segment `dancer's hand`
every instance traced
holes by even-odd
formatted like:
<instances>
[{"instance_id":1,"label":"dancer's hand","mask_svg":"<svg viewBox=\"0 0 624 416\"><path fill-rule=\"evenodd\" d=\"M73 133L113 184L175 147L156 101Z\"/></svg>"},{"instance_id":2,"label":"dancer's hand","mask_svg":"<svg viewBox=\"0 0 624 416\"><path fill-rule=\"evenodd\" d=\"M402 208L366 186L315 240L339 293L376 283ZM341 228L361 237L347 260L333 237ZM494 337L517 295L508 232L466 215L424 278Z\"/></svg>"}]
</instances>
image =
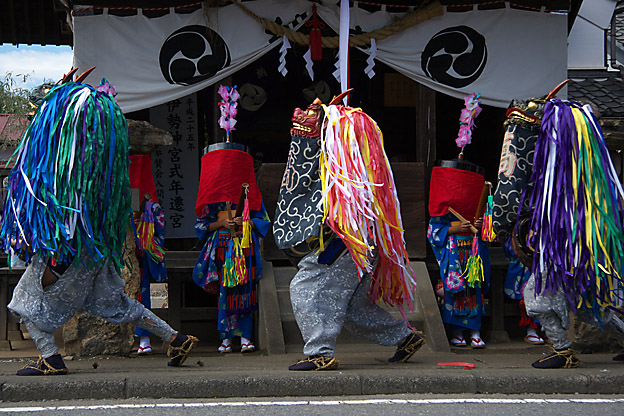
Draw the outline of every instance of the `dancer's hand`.
<instances>
[{"instance_id":1,"label":"dancer's hand","mask_svg":"<svg viewBox=\"0 0 624 416\"><path fill-rule=\"evenodd\" d=\"M459 225L451 226L449 229L448 234L452 235L453 234L462 234L469 233L470 231L471 223L468 221L464 221Z\"/></svg>"},{"instance_id":2,"label":"dancer's hand","mask_svg":"<svg viewBox=\"0 0 624 416\"><path fill-rule=\"evenodd\" d=\"M240 217L235 217L232 221L231 219L232 225L242 226L242 216L238 216Z\"/></svg>"},{"instance_id":3,"label":"dancer's hand","mask_svg":"<svg viewBox=\"0 0 624 416\"><path fill-rule=\"evenodd\" d=\"M482 217L478 219L477 219L474 224L474 227L480 230L482 227L483 223L483 219Z\"/></svg>"}]
</instances>

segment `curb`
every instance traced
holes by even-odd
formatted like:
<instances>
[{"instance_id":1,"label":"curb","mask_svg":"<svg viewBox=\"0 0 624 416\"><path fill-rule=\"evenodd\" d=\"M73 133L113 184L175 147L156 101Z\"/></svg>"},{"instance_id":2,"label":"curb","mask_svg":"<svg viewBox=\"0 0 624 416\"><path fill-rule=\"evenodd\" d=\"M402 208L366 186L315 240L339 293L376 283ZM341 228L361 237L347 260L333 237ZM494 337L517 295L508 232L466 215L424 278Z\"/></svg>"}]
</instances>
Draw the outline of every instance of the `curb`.
<instances>
[{"instance_id":1,"label":"curb","mask_svg":"<svg viewBox=\"0 0 624 416\"><path fill-rule=\"evenodd\" d=\"M343 396L428 393L449 394L624 394L624 375L605 374L600 371L558 370L515 370L506 376L499 370L464 370L460 372L447 370L425 370L413 375L398 374L393 370L382 370L372 372L326 372L304 373L273 372L261 374L240 373L233 374L187 371L172 373L143 374L136 376L124 374L108 374L95 376L91 374L71 374L67 376L31 377L5 376L0 379L0 400L7 402L54 400L154 398L197 398Z\"/></svg>"}]
</instances>

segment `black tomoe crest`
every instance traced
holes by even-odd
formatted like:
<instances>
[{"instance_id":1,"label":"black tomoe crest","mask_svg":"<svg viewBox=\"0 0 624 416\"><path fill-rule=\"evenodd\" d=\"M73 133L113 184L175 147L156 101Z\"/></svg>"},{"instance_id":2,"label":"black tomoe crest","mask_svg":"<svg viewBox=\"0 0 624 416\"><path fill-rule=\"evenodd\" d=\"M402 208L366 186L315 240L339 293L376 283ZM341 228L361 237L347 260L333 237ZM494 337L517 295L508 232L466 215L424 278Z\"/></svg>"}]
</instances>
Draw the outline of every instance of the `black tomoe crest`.
<instances>
[{"instance_id":1,"label":"black tomoe crest","mask_svg":"<svg viewBox=\"0 0 624 416\"><path fill-rule=\"evenodd\" d=\"M217 72L230 64L231 59L229 50L226 43L220 35L208 27L199 25L191 25L179 29L174 32L166 39L161 48L159 58L160 68L165 79L171 84L190 85L214 76Z\"/></svg>"},{"instance_id":2,"label":"black tomoe crest","mask_svg":"<svg viewBox=\"0 0 624 416\"><path fill-rule=\"evenodd\" d=\"M484 36L468 26L457 26L447 28L435 34L428 42L422 53L421 65L425 74L437 82L456 88L460 88L469 85L479 78L485 67L487 60L487 48Z\"/></svg>"}]
</instances>

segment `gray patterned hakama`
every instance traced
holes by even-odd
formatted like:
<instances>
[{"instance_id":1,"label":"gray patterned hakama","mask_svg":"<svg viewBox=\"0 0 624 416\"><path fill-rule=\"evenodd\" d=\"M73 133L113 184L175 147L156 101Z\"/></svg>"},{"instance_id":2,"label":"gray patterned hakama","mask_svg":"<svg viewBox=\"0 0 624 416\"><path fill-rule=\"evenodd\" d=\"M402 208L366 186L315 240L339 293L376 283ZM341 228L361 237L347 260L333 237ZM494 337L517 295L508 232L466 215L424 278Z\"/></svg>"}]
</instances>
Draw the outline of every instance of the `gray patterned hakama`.
<instances>
[{"instance_id":1,"label":"gray patterned hakama","mask_svg":"<svg viewBox=\"0 0 624 416\"><path fill-rule=\"evenodd\" d=\"M44 289L41 284L41 278L46 266L44 261L34 261L28 266L14 290L12 299L8 306L9 310L17 314L26 326L44 359L55 354L59 351L54 342L53 332L74 316L79 309L101 317L112 323L132 323L155 334L167 342L177 332L137 301L129 298L124 292L125 282L116 271L111 262L103 261L93 264L89 256L83 254L81 258L76 260L65 272L58 281L48 286ZM87 268L83 263L90 264Z\"/></svg>"},{"instance_id":2,"label":"gray patterned hakama","mask_svg":"<svg viewBox=\"0 0 624 416\"><path fill-rule=\"evenodd\" d=\"M572 344L567 335L567 330L570 326L569 311L569 306L562 290L554 294L549 294L536 295L535 290L535 276L531 275L526 284L524 290L524 297L527 314L531 317L538 319L546 335L553 343L553 347L559 350L569 348Z\"/></svg>"},{"instance_id":3,"label":"gray patterned hakama","mask_svg":"<svg viewBox=\"0 0 624 416\"><path fill-rule=\"evenodd\" d=\"M390 313L372 302L368 292L370 285L370 276L366 275L360 283L354 262L348 253L329 266L318 263L318 254L313 252L303 258L298 264L299 270L290 283L290 296L294 314L305 344L303 353L307 356L321 355L326 356L334 356L336 340L343 326L355 334L381 345L391 346L398 344L412 332L404 321L395 319Z\"/></svg>"}]
</instances>

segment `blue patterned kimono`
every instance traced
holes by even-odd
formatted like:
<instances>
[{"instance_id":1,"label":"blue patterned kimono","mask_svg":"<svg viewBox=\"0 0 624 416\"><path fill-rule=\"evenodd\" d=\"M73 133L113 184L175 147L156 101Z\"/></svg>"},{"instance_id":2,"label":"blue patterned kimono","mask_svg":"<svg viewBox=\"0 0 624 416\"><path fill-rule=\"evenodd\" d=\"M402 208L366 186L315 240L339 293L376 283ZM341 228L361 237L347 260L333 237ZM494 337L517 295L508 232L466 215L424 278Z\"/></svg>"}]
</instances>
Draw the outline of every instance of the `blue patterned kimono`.
<instances>
[{"instance_id":1,"label":"blue patterned kimono","mask_svg":"<svg viewBox=\"0 0 624 416\"><path fill-rule=\"evenodd\" d=\"M527 315L524 300L524 288L531 275L531 270L522 264L514 252L511 243L511 238L507 238L503 244L503 248L505 255L509 262L508 270L505 279L504 288L504 292L510 299L519 300L520 316L519 327L524 328L530 327L537 329L539 321L530 317Z\"/></svg>"},{"instance_id":2,"label":"blue patterned kimono","mask_svg":"<svg viewBox=\"0 0 624 416\"><path fill-rule=\"evenodd\" d=\"M260 252L260 239L264 237L269 230L270 220L263 204L259 211L250 210L250 218L255 226L252 230L252 243L250 249L244 249L247 271L249 275L248 283L230 288L226 287L222 284L223 280L224 255L231 237L228 229L223 228L209 233L208 229L211 223L217 221L218 212L226 210L226 203L211 203L204 206L203 215L196 220L195 231L200 241L206 241L193 271L193 281L202 288L211 283L219 281L218 329L221 339L228 339L239 335L252 340L253 318L253 312L257 309L256 286L262 272L262 264ZM236 211L236 204L231 204L231 210Z\"/></svg>"},{"instance_id":3,"label":"blue patterned kimono","mask_svg":"<svg viewBox=\"0 0 624 416\"><path fill-rule=\"evenodd\" d=\"M523 265L513 251L511 244L511 239L506 239L503 245L503 249L506 257L509 261L509 265L505 280L504 289L505 295L511 299L518 300L523 299L523 293L524 287L531 274L531 269Z\"/></svg>"},{"instance_id":4,"label":"blue patterned kimono","mask_svg":"<svg viewBox=\"0 0 624 416\"><path fill-rule=\"evenodd\" d=\"M483 296L488 292L490 281L490 260L489 249L485 241L479 240L479 252L483 266L484 282L471 288L465 277L463 277L473 238L472 236L452 235L447 234L452 222L459 221L451 214L439 217L431 217L429 224L427 236L440 267L440 273L444 287L444 304L442 314L443 322L450 325L451 330L461 330L466 329L481 330L481 316L485 310Z\"/></svg>"},{"instance_id":5,"label":"blue patterned kimono","mask_svg":"<svg viewBox=\"0 0 624 416\"><path fill-rule=\"evenodd\" d=\"M141 271L141 283L139 295L137 300L143 304L146 308L151 309L151 304L150 283L152 280L159 283L164 282L167 278L166 266L164 260L160 262L155 261L151 256L147 255L137 247L137 255ZM152 203L152 212L154 219L154 242L161 247L164 247L165 216L159 203ZM135 332L136 337L148 336L151 334L143 328L137 328Z\"/></svg>"}]
</instances>

